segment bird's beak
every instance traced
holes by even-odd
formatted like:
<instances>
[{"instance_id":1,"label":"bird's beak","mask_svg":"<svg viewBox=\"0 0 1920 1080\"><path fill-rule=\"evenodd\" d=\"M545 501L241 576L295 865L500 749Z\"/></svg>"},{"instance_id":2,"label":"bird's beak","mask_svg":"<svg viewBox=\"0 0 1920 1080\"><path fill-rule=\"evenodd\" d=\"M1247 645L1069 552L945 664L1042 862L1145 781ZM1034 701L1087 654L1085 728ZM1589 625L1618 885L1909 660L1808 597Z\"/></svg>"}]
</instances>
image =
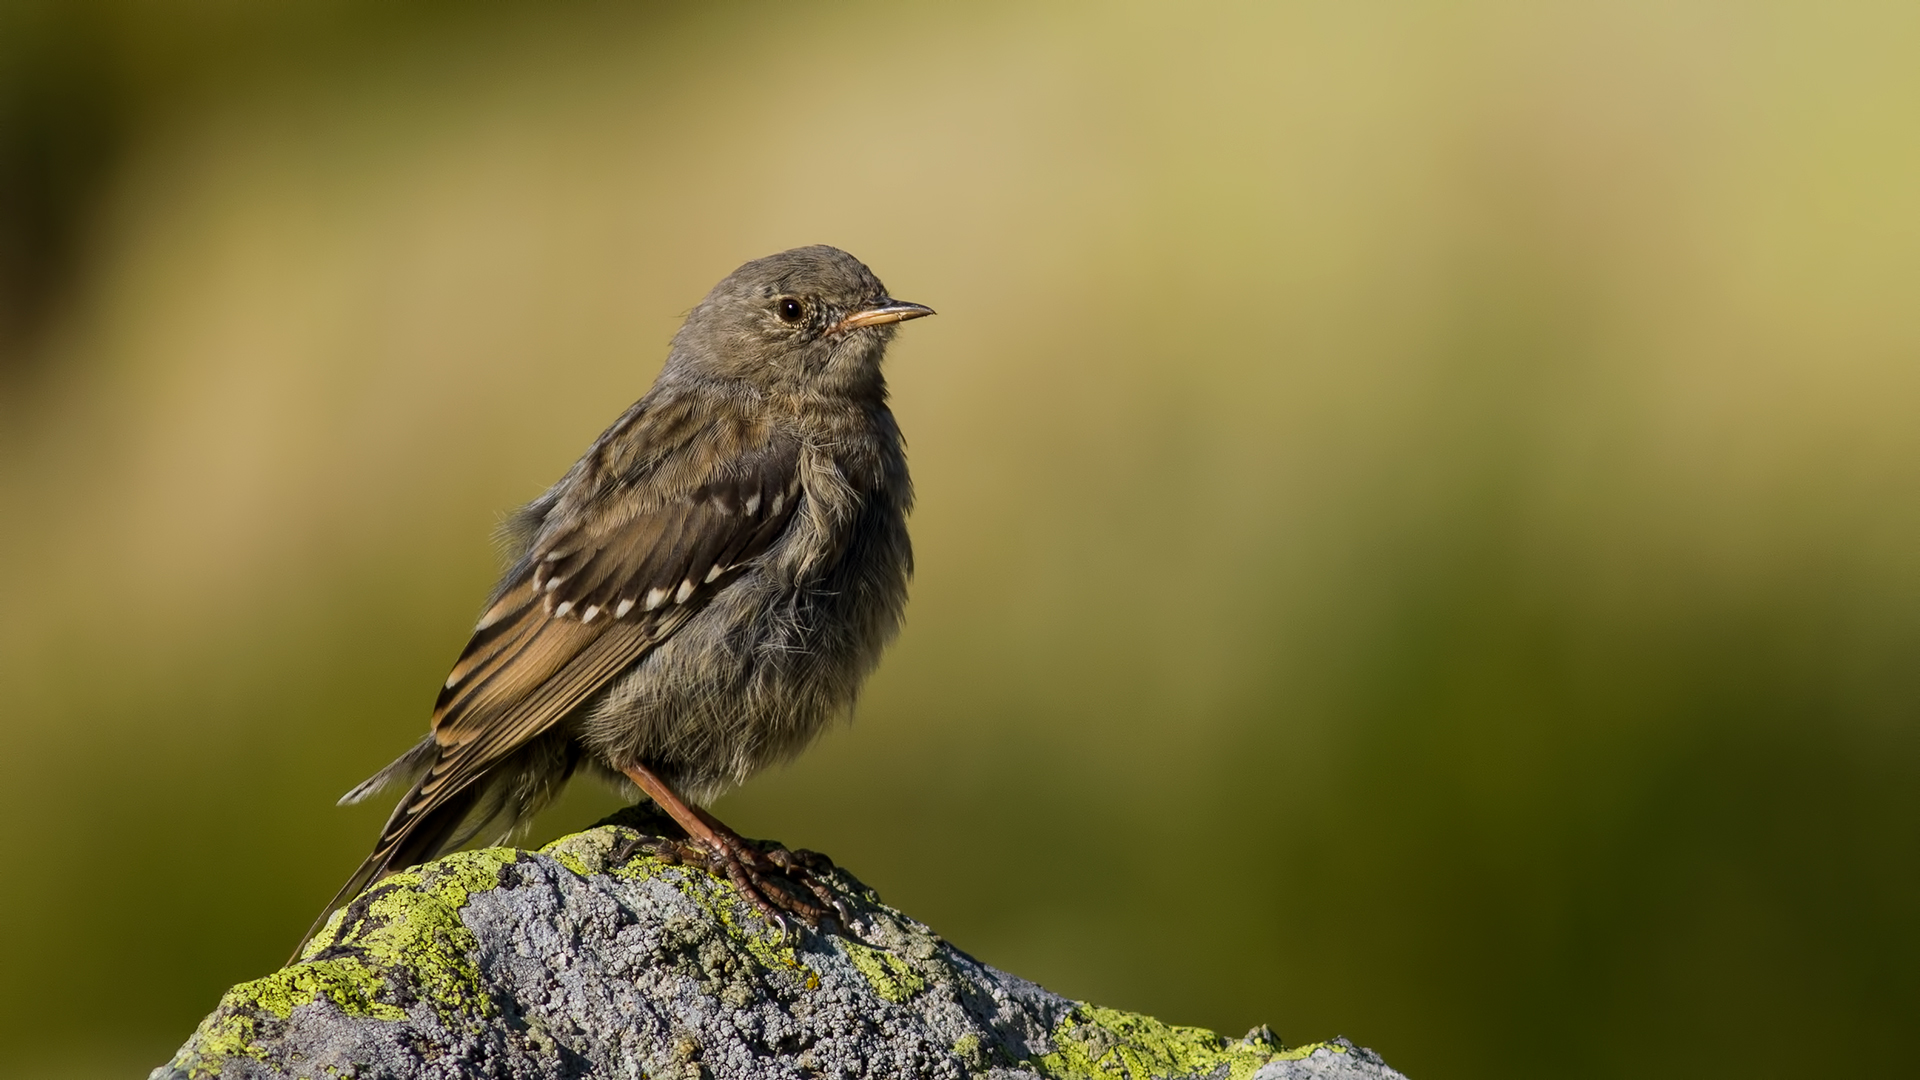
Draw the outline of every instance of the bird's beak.
<instances>
[{"instance_id":1,"label":"bird's beak","mask_svg":"<svg viewBox=\"0 0 1920 1080\"><path fill-rule=\"evenodd\" d=\"M845 331L860 327L890 324L935 314L934 310L924 305L890 299L884 299L876 305L851 313L839 321L832 329L836 331Z\"/></svg>"}]
</instances>

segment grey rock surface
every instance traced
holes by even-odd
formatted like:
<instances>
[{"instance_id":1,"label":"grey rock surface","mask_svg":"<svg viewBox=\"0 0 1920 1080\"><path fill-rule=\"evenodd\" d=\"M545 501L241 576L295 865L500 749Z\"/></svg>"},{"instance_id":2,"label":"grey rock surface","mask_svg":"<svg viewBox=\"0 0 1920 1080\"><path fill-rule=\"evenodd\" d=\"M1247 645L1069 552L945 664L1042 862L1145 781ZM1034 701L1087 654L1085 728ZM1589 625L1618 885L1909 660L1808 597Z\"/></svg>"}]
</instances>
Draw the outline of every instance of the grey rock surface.
<instances>
[{"instance_id":1,"label":"grey rock surface","mask_svg":"<svg viewBox=\"0 0 1920 1080\"><path fill-rule=\"evenodd\" d=\"M1378 1080L1399 1076L1374 1054L1343 1039L1288 1049L1263 1027L1239 1040L1067 999L974 960L879 899L842 870L832 880L851 916L850 933L781 936L721 878L645 856L617 858L623 842L640 834L623 821L661 832L642 810L533 852L499 848L460 853L388 878L336 915L295 965L232 989L154 1080L206 1077L510 1078L717 1078L894 1077L1091 1078L1206 1077L1221 1080Z\"/></svg>"}]
</instances>

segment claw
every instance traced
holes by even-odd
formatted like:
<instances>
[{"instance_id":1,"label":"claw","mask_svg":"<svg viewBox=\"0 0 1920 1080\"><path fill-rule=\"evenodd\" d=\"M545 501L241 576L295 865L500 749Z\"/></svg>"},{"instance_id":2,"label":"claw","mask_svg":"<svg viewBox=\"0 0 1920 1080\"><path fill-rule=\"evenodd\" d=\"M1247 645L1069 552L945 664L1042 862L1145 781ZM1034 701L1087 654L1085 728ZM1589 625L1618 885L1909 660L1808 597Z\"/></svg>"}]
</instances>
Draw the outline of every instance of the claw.
<instances>
[{"instance_id":1,"label":"claw","mask_svg":"<svg viewBox=\"0 0 1920 1080\"><path fill-rule=\"evenodd\" d=\"M831 859L822 853L808 849L793 849L788 853L809 869L818 873L823 873L831 871L837 868Z\"/></svg>"},{"instance_id":2,"label":"claw","mask_svg":"<svg viewBox=\"0 0 1920 1080\"><path fill-rule=\"evenodd\" d=\"M784 848L760 849L744 842L732 843L724 841L713 849L700 844L710 872L726 877L755 909L774 925L783 943L792 942L795 921L810 929L818 929L823 920L838 913L844 926L844 910L824 884L816 880L805 864Z\"/></svg>"},{"instance_id":3,"label":"claw","mask_svg":"<svg viewBox=\"0 0 1920 1080\"><path fill-rule=\"evenodd\" d=\"M793 918L810 929L819 929L824 919L837 915L843 932L850 922L847 909L820 876L832 868L832 862L814 851L792 851L773 845L762 847L746 840L705 811L685 802L667 783L640 762L620 767L622 772L687 833L687 841L660 840L659 852L664 860L664 849L672 848L680 861L726 878L746 900L775 927L783 943L788 942Z\"/></svg>"},{"instance_id":4,"label":"claw","mask_svg":"<svg viewBox=\"0 0 1920 1080\"><path fill-rule=\"evenodd\" d=\"M814 893L815 897L833 911L840 926L844 928L852 925L852 915L837 894L809 874L803 879L803 883Z\"/></svg>"},{"instance_id":5,"label":"claw","mask_svg":"<svg viewBox=\"0 0 1920 1080\"><path fill-rule=\"evenodd\" d=\"M843 929L851 925L851 914L838 895L818 876L834 864L814 852L773 847L763 850L745 842L711 847L696 840L635 835L624 839L610 851L608 866L624 866L640 851L665 864L690 866L726 878L749 903L775 927L783 945L792 943L795 919L810 929L819 929L823 920L832 916Z\"/></svg>"}]
</instances>

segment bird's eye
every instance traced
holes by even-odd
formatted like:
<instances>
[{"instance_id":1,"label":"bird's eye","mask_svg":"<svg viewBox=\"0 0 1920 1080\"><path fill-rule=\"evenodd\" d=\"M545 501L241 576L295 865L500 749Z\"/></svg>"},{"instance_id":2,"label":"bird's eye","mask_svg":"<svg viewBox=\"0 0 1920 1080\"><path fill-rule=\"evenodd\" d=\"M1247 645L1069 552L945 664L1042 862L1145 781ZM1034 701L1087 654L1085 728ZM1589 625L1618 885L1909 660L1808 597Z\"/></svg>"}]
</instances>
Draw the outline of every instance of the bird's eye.
<instances>
[{"instance_id":1,"label":"bird's eye","mask_svg":"<svg viewBox=\"0 0 1920 1080\"><path fill-rule=\"evenodd\" d=\"M785 322L792 323L800 321L804 314L804 308L800 301L791 297L786 297L779 300L776 306L778 317Z\"/></svg>"}]
</instances>

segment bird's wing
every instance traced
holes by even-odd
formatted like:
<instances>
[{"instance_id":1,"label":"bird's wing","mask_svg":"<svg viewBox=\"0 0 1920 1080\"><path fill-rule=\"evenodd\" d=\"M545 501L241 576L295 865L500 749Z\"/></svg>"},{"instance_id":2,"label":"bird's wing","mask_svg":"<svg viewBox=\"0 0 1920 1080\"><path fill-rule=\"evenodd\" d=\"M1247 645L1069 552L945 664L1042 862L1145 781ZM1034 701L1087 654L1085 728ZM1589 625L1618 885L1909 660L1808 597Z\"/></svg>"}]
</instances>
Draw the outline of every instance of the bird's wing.
<instances>
[{"instance_id":1,"label":"bird's wing","mask_svg":"<svg viewBox=\"0 0 1920 1080\"><path fill-rule=\"evenodd\" d=\"M433 715L433 735L439 753L408 798L395 808L370 864L396 849L415 824L446 806L505 757L550 727L670 635L749 562L769 549L789 525L800 497L797 445L774 437L671 422L649 426L644 408L627 419L651 440L623 464L597 444L549 522L505 580L444 685Z\"/></svg>"}]
</instances>

